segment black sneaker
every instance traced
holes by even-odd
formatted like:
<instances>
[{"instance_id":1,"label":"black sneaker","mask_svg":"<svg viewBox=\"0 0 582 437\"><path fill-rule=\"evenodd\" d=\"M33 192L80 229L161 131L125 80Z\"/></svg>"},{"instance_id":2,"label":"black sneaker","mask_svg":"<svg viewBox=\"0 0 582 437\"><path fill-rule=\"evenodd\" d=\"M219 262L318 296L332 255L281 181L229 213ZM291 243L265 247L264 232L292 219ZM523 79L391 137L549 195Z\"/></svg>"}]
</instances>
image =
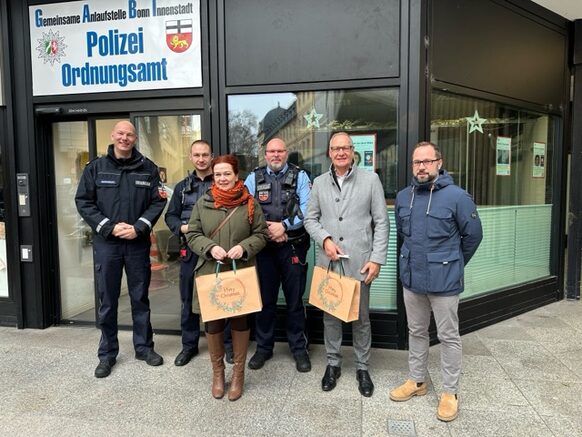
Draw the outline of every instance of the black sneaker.
<instances>
[{"instance_id":1,"label":"black sneaker","mask_svg":"<svg viewBox=\"0 0 582 437\"><path fill-rule=\"evenodd\" d=\"M145 361L148 365L153 366L159 366L163 364L163 358L152 349L147 351L143 353L138 353L136 352L135 358L139 360Z\"/></svg>"},{"instance_id":2,"label":"black sneaker","mask_svg":"<svg viewBox=\"0 0 582 437\"><path fill-rule=\"evenodd\" d=\"M96 378L104 378L110 375L112 368L115 364L117 359L113 358L102 360L101 360L96 368L94 373Z\"/></svg>"},{"instance_id":3,"label":"black sneaker","mask_svg":"<svg viewBox=\"0 0 582 437\"><path fill-rule=\"evenodd\" d=\"M294 356L296 363L296 369L300 372L304 373L312 371L311 370L311 364L309 356L306 352L305 352Z\"/></svg>"},{"instance_id":4,"label":"black sneaker","mask_svg":"<svg viewBox=\"0 0 582 437\"><path fill-rule=\"evenodd\" d=\"M195 357L199 352L198 348L193 348L191 349L184 349L179 353L175 359L174 363L175 365L180 367L185 365L189 363L193 357Z\"/></svg>"},{"instance_id":5,"label":"black sneaker","mask_svg":"<svg viewBox=\"0 0 582 437\"><path fill-rule=\"evenodd\" d=\"M269 353L257 351L251 358L248 363L248 367L251 369L256 370L262 368L267 360L268 360L273 357L273 352Z\"/></svg>"}]
</instances>

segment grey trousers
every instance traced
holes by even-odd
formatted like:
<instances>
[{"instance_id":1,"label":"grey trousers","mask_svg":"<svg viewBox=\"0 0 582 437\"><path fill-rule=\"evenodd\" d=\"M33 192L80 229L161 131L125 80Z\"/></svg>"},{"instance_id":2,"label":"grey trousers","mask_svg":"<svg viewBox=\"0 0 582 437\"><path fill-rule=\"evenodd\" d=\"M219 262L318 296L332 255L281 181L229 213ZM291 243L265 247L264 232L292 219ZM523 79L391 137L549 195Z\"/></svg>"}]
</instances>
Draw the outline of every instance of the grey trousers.
<instances>
[{"instance_id":1,"label":"grey trousers","mask_svg":"<svg viewBox=\"0 0 582 437\"><path fill-rule=\"evenodd\" d=\"M462 348L459 330L458 311L459 296L443 296L418 294L404 288L404 300L406 308L409 333L409 378L416 382L424 382L427 374L427 367L429 348L429 336L428 331L430 320L431 308L436 322L438 338L441 344L441 369L443 384L443 391L453 394L457 394L462 362Z\"/></svg>"},{"instance_id":2,"label":"grey trousers","mask_svg":"<svg viewBox=\"0 0 582 437\"><path fill-rule=\"evenodd\" d=\"M352 326L353 342L356 370L367 370L370 355L371 341L371 326L369 316L369 286L361 281L360 294L359 320L351 322ZM328 364L337 367L341 367L342 361L341 349L342 339L342 321L339 319L324 312L324 338L327 355Z\"/></svg>"}]
</instances>

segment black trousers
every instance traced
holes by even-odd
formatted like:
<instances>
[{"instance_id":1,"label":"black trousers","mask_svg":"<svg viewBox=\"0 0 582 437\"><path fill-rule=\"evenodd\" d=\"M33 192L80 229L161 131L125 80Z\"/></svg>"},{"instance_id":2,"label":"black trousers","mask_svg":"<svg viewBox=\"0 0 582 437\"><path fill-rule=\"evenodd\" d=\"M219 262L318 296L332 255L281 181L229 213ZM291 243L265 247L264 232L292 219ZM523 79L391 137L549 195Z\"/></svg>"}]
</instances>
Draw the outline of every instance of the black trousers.
<instances>
[{"instance_id":1,"label":"black trousers","mask_svg":"<svg viewBox=\"0 0 582 437\"><path fill-rule=\"evenodd\" d=\"M181 258L179 285L181 301L181 321L182 343L182 348L187 350L190 349L197 349L200 335L200 315L192 312L192 306L194 283L194 269L198 261L199 257L187 247L185 256Z\"/></svg>"},{"instance_id":2,"label":"black trousers","mask_svg":"<svg viewBox=\"0 0 582 437\"><path fill-rule=\"evenodd\" d=\"M291 352L295 355L305 352L307 348L307 340L305 332L306 318L303 300L306 284L307 268L306 255L311 241L307 238L302 243L295 245L290 243L280 244L269 243L256 257L258 274L260 283L263 308L261 312L255 314L255 337L257 344L257 351L271 353L274 347L276 318L276 308L279 290L282 285L286 303L286 333Z\"/></svg>"},{"instance_id":3,"label":"black trousers","mask_svg":"<svg viewBox=\"0 0 582 437\"><path fill-rule=\"evenodd\" d=\"M134 348L137 353L145 353L154 347L152 326L150 320L150 308L148 294L151 275L149 252L151 247L149 239L124 240L107 241L100 238L94 238L94 256L95 272L99 302L98 317L97 321L102 333L98 350L98 355L100 360L117 357L119 351L118 334L118 307L123 269L125 269L132 313L133 327L133 340Z\"/></svg>"}]
</instances>

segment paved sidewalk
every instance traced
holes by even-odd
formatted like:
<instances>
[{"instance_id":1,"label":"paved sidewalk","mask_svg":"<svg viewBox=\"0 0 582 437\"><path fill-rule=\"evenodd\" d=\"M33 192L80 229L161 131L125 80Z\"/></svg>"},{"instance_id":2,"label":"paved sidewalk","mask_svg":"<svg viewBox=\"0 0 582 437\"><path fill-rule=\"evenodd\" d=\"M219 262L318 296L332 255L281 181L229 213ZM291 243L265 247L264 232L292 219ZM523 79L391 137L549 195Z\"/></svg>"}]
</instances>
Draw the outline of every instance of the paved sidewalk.
<instances>
[{"instance_id":1,"label":"paved sidewalk","mask_svg":"<svg viewBox=\"0 0 582 437\"><path fill-rule=\"evenodd\" d=\"M461 386L459 419L447 424L436 420L437 394L433 386L440 387L438 364L439 345L430 349L430 385L429 394L400 404L389 401L388 390L406 379L406 351L374 349L370 366L376 389L373 398L363 398L358 392L351 348L345 348L342 376L333 392L321 392L320 383L325 367L325 354L322 345L312 346L313 371L305 374L298 373L286 344L277 344L274 357L259 371L248 370L244 396L239 401L215 400L210 395L211 370L205 340L201 341L201 354L185 367L175 367L172 362L179 350L179 336L155 336L157 351L165 357L165 365L154 368L134 359L129 331L120 333L121 353L110 377L100 380L93 377L99 331L85 327L57 327L44 330L22 330L0 327L0 436L197 436L202 435L241 436L306 435L349 436L410 435L425 436L582 436L582 303L561 301L463 337L464 365ZM227 364L227 379L231 369Z\"/></svg>"}]
</instances>

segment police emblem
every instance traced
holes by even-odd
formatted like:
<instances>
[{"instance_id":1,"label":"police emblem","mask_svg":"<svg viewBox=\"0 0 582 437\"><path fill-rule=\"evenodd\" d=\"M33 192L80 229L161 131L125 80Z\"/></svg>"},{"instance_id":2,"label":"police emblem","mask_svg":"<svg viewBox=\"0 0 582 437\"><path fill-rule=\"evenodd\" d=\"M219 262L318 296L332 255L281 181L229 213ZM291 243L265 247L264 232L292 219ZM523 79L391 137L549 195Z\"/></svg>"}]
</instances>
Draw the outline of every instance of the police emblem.
<instances>
[{"instance_id":1,"label":"police emblem","mask_svg":"<svg viewBox=\"0 0 582 437\"><path fill-rule=\"evenodd\" d=\"M269 192L267 191L259 191L258 194L258 200L263 202L268 200L269 198Z\"/></svg>"},{"instance_id":2,"label":"police emblem","mask_svg":"<svg viewBox=\"0 0 582 437\"><path fill-rule=\"evenodd\" d=\"M193 32L192 20L188 19L189 20L174 20L166 22L166 43L171 50L177 53L185 52L190 46L192 42L192 30Z\"/></svg>"},{"instance_id":3,"label":"police emblem","mask_svg":"<svg viewBox=\"0 0 582 437\"><path fill-rule=\"evenodd\" d=\"M60 37L59 31L55 32L51 30L47 33L43 33L41 38L37 39L38 43L39 43L36 49L39 53L38 58L43 59L44 64L49 63L53 66L55 62L60 63L61 57L65 56L64 49L68 47L64 42L64 37Z\"/></svg>"}]
</instances>

